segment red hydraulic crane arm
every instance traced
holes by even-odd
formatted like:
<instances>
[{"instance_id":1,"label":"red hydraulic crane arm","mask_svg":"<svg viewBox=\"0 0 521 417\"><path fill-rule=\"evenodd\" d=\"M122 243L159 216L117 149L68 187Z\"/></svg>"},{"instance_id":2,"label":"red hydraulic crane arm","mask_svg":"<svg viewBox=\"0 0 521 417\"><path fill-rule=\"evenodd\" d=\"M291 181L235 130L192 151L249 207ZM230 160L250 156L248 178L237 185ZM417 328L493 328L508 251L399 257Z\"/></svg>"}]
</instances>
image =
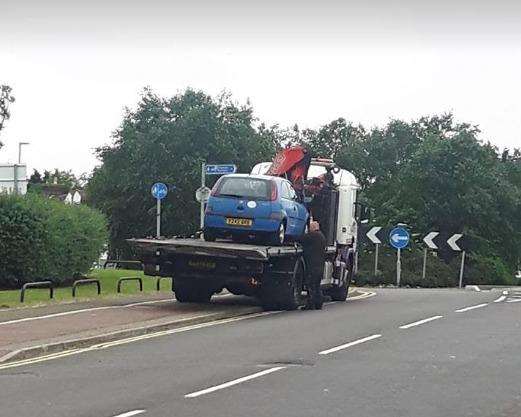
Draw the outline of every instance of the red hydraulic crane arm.
<instances>
[{"instance_id":1,"label":"red hydraulic crane arm","mask_svg":"<svg viewBox=\"0 0 521 417\"><path fill-rule=\"evenodd\" d=\"M301 146L294 146L286 148L278 153L274 158L271 166L267 173L268 175L279 176L286 176L292 183L296 190L301 190L304 188L304 182L307 178L307 175L311 161L311 156L307 149Z\"/></svg>"}]
</instances>

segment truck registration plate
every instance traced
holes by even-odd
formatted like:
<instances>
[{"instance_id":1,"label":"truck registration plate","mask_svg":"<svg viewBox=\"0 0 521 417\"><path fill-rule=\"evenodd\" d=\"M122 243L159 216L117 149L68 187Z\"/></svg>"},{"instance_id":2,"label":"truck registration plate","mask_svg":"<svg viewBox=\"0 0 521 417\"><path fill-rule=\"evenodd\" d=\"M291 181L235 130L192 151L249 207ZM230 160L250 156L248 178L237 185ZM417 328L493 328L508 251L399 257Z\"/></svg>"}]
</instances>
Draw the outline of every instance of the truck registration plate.
<instances>
[{"instance_id":1,"label":"truck registration plate","mask_svg":"<svg viewBox=\"0 0 521 417\"><path fill-rule=\"evenodd\" d=\"M234 226L244 226L248 227L252 226L252 219L236 218L226 218L226 224Z\"/></svg>"}]
</instances>

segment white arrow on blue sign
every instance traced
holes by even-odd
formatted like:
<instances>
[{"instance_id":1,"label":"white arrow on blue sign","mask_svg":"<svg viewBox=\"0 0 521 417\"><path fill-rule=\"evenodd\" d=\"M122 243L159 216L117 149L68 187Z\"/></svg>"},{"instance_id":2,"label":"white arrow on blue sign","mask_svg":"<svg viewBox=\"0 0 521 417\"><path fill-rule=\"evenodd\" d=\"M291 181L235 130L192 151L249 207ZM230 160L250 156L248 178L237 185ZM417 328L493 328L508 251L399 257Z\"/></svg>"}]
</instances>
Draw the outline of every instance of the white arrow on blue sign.
<instances>
[{"instance_id":1,"label":"white arrow on blue sign","mask_svg":"<svg viewBox=\"0 0 521 417\"><path fill-rule=\"evenodd\" d=\"M231 174L236 173L237 169L236 165L232 164L221 164L219 165L206 165L206 169L205 171L207 175L220 175Z\"/></svg>"},{"instance_id":2,"label":"white arrow on blue sign","mask_svg":"<svg viewBox=\"0 0 521 417\"><path fill-rule=\"evenodd\" d=\"M159 200L161 200L166 197L166 196L168 192L168 187L163 183L160 182L156 183L152 186L151 191L153 197Z\"/></svg>"},{"instance_id":3,"label":"white arrow on blue sign","mask_svg":"<svg viewBox=\"0 0 521 417\"><path fill-rule=\"evenodd\" d=\"M397 249L402 249L408 246L410 238L409 232L405 229L401 227L395 227L390 233L389 238L391 246Z\"/></svg>"}]
</instances>

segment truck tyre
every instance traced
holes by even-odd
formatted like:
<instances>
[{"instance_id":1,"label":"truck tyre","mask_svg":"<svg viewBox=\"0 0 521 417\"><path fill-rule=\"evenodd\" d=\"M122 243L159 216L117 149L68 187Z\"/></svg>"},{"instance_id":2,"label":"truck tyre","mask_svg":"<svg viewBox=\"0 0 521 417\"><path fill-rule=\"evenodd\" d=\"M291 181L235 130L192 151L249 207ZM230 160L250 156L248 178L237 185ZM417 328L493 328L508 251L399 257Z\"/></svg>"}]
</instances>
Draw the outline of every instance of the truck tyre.
<instances>
[{"instance_id":1,"label":"truck tyre","mask_svg":"<svg viewBox=\"0 0 521 417\"><path fill-rule=\"evenodd\" d=\"M273 274L268 275L268 279L263 280L261 291L261 299L262 305L265 310L294 310L303 304L303 300L302 293L304 282L305 273L304 266L302 259L298 258L294 264L292 270L287 271L289 276L283 277L278 277Z\"/></svg>"},{"instance_id":2,"label":"truck tyre","mask_svg":"<svg viewBox=\"0 0 521 417\"><path fill-rule=\"evenodd\" d=\"M349 287L351 281L353 277L353 265L351 259L350 261L348 270L344 272L344 276L342 281L341 286L330 289L328 293L333 301L342 301L342 302L346 301L348 295Z\"/></svg>"},{"instance_id":3,"label":"truck tyre","mask_svg":"<svg viewBox=\"0 0 521 417\"><path fill-rule=\"evenodd\" d=\"M192 280L194 279L190 279L174 278L174 290L175 296L178 301L182 303L208 303L213 295L213 290L209 288L203 283Z\"/></svg>"}]
</instances>

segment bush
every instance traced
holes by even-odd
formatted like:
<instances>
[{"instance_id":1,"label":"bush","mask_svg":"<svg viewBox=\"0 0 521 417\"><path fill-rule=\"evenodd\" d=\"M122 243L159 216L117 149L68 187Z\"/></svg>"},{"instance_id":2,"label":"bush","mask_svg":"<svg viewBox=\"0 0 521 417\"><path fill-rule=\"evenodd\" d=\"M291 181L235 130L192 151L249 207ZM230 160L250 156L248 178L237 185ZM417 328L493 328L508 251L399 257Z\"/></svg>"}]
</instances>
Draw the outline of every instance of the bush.
<instances>
[{"instance_id":1,"label":"bush","mask_svg":"<svg viewBox=\"0 0 521 417\"><path fill-rule=\"evenodd\" d=\"M88 271L101 252L106 241L107 231L105 218L97 211L85 206L71 206L55 200L45 198L38 195L16 196L1 195L0 200L0 288L18 288L24 283L47 279L51 279L58 284L66 283L74 273L84 273Z\"/></svg>"},{"instance_id":2,"label":"bush","mask_svg":"<svg viewBox=\"0 0 521 417\"><path fill-rule=\"evenodd\" d=\"M422 280L423 256L423 251L413 245L413 248L402 251L402 264L401 285L415 287L454 287L458 285L459 281L461 254L456 254L449 264L432 252L428 252L426 278ZM514 285L517 280L514 276L514 272L509 270L502 259L495 256L486 257L471 253L466 258L463 284L488 285ZM374 250L363 250L359 259L359 270L355 280L357 285L396 285L396 250L385 247L380 249L378 275L374 275Z\"/></svg>"}]
</instances>

